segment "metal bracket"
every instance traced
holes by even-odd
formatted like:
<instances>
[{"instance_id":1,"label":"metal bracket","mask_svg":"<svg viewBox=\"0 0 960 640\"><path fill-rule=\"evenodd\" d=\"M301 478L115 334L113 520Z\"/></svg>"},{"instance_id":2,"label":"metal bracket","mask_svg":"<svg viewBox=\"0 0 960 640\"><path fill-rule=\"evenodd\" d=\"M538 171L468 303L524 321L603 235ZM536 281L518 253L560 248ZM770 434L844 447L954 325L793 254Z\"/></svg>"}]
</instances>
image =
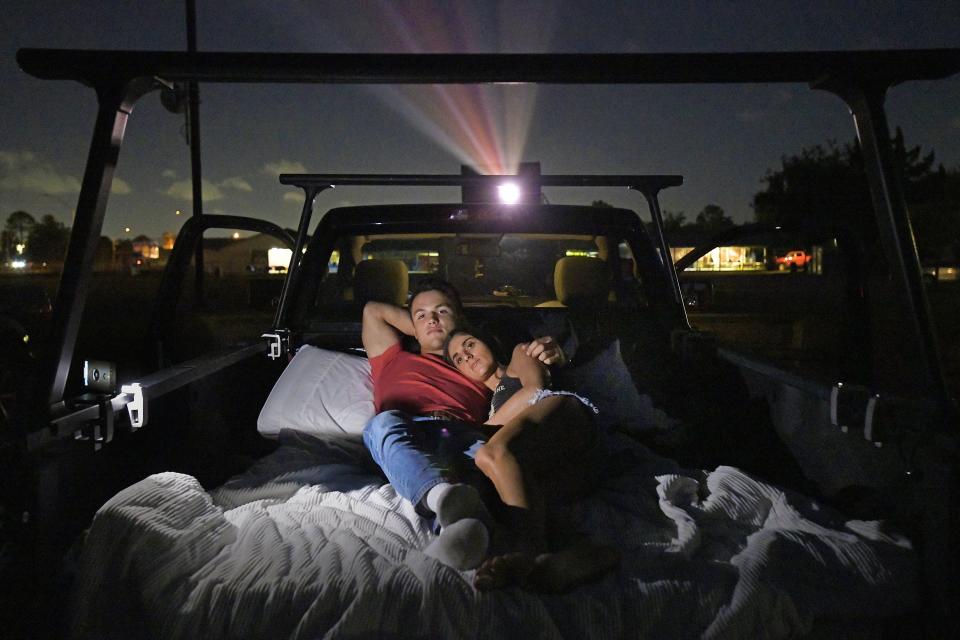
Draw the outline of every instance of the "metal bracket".
<instances>
[{"instance_id":1,"label":"metal bracket","mask_svg":"<svg viewBox=\"0 0 960 640\"><path fill-rule=\"evenodd\" d=\"M98 416L84 427L74 432L74 440L81 441L88 441L93 443L95 452L101 450L103 445L113 440L114 434L114 415L110 395L101 395L96 398L96 404L98 408Z\"/></svg>"},{"instance_id":2,"label":"metal bracket","mask_svg":"<svg viewBox=\"0 0 960 640\"><path fill-rule=\"evenodd\" d=\"M846 433L848 430L848 426L840 424L839 415L839 397L843 387L843 382L838 382L831 388L830 401L830 416L831 424L840 428L841 432Z\"/></svg>"},{"instance_id":3,"label":"metal bracket","mask_svg":"<svg viewBox=\"0 0 960 640\"><path fill-rule=\"evenodd\" d=\"M871 392L864 388L854 384L846 388L843 382L837 382L832 388L830 394L830 418L831 424L838 427L842 433L849 433L849 424L858 425L862 416L863 422L863 438L878 448L883 448L883 443L880 438L881 427L877 417L877 408L880 401L880 394ZM841 395L847 397L841 410ZM862 415L859 407L863 407ZM862 404L866 395L866 402Z\"/></svg>"},{"instance_id":4,"label":"metal bracket","mask_svg":"<svg viewBox=\"0 0 960 640\"><path fill-rule=\"evenodd\" d=\"M273 360L286 356L289 352L289 331L284 329L279 329L272 333L264 333L261 337L267 339L268 347L267 356Z\"/></svg>"},{"instance_id":5,"label":"metal bracket","mask_svg":"<svg viewBox=\"0 0 960 640\"><path fill-rule=\"evenodd\" d=\"M880 394L873 394L868 400L866 405L863 436L867 440L871 442L878 448L883 447L883 442L876 438L879 430L875 421L875 417L876 409L880 399Z\"/></svg>"},{"instance_id":6,"label":"metal bracket","mask_svg":"<svg viewBox=\"0 0 960 640\"><path fill-rule=\"evenodd\" d=\"M125 394L132 395L133 399L127 403L127 407L131 429L136 430L147 424L147 406L144 399L143 390L140 383L133 383L121 386L121 392Z\"/></svg>"}]
</instances>

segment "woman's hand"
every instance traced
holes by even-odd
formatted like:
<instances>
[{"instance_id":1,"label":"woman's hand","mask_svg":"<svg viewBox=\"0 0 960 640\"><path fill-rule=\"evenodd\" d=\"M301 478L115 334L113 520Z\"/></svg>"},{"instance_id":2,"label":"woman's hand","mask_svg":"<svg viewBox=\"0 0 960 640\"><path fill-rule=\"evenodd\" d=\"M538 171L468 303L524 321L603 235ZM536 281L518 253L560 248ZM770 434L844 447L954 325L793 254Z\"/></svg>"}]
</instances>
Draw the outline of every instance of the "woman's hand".
<instances>
[{"instance_id":1,"label":"woman's hand","mask_svg":"<svg viewBox=\"0 0 960 640\"><path fill-rule=\"evenodd\" d=\"M553 337L549 336L544 336L533 340L526 345L525 350L527 355L538 360L546 365L553 366L563 366L566 362L566 357L562 349Z\"/></svg>"}]
</instances>

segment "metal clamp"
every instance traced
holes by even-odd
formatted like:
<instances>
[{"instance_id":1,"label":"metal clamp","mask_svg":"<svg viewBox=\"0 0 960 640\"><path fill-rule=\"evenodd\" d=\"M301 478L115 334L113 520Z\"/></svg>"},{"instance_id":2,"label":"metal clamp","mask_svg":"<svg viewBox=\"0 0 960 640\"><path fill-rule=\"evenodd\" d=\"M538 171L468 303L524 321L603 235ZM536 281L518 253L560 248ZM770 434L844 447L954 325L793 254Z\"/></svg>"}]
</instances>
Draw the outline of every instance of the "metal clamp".
<instances>
[{"instance_id":1,"label":"metal clamp","mask_svg":"<svg viewBox=\"0 0 960 640\"><path fill-rule=\"evenodd\" d=\"M830 416L831 424L840 428L841 432L846 433L849 428L845 425L841 425L839 419L839 397L843 387L843 382L838 382L831 388L830 403Z\"/></svg>"},{"instance_id":2,"label":"metal clamp","mask_svg":"<svg viewBox=\"0 0 960 640\"><path fill-rule=\"evenodd\" d=\"M279 329L272 333L264 333L261 337L266 339L268 343L268 348L267 355L270 359L275 360L284 356L289 352L289 331L283 329Z\"/></svg>"},{"instance_id":3,"label":"metal clamp","mask_svg":"<svg viewBox=\"0 0 960 640\"><path fill-rule=\"evenodd\" d=\"M880 441L875 439L876 431L875 414L877 405L881 396L878 394L873 394L868 400L866 405L863 434L865 439L874 443L877 448L881 448L884 444Z\"/></svg>"},{"instance_id":4,"label":"metal clamp","mask_svg":"<svg viewBox=\"0 0 960 640\"><path fill-rule=\"evenodd\" d=\"M91 421L84 427L74 432L74 440L81 441L88 441L93 443L95 452L101 450L103 445L113 440L114 434L114 417L111 396L101 394L96 397L96 403L98 407L98 413L97 418Z\"/></svg>"},{"instance_id":5,"label":"metal clamp","mask_svg":"<svg viewBox=\"0 0 960 640\"><path fill-rule=\"evenodd\" d=\"M132 430L136 430L147 424L147 406L144 399L143 390L140 383L131 383L121 386L121 392L125 394L132 395L133 399L127 403L127 407L130 424Z\"/></svg>"}]
</instances>

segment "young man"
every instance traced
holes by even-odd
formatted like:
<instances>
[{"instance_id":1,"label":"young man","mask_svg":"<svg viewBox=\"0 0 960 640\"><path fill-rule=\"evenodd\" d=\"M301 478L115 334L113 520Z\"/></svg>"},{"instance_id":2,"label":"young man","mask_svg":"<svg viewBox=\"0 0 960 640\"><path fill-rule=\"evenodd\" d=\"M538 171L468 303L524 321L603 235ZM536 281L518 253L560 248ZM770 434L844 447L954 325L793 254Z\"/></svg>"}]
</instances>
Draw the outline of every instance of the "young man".
<instances>
[{"instance_id":1,"label":"young man","mask_svg":"<svg viewBox=\"0 0 960 640\"><path fill-rule=\"evenodd\" d=\"M464 316L458 292L448 283L439 279L424 281L413 293L408 310L389 304L369 301L363 310L362 339L372 370L375 405L379 413L365 426L364 443L400 495L413 503L423 516L435 515L440 535L424 552L457 569L474 568L484 559L489 541L485 510L475 487L456 481L476 471L472 458L487 439L480 427L488 415L490 392L485 386L469 379L443 361L442 350L445 338ZM528 352L547 364L559 363L564 355L550 337L531 342ZM403 334L415 337L420 347L420 354L403 351L401 341Z\"/></svg>"}]
</instances>

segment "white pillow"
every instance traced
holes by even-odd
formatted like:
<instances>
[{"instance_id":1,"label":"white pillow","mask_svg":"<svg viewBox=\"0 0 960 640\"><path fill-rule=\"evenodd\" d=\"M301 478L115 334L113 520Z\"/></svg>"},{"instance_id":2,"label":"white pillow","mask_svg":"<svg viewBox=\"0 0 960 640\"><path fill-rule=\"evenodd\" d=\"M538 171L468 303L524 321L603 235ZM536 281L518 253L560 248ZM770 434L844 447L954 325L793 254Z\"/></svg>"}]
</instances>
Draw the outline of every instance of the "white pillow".
<instances>
[{"instance_id":1,"label":"white pillow","mask_svg":"<svg viewBox=\"0 0 960 640\"><path fill-rule=\"evenodd\" d=\"M257 424L259 433L267 437L275 438L281 429L291 429L315 435L334 433L361 434L365 423L375 415L373 389L369 361L363 357L325 350L308 345L301 348L285 369L271 391L258 418Z\"/></svg>"}]
</instances>

